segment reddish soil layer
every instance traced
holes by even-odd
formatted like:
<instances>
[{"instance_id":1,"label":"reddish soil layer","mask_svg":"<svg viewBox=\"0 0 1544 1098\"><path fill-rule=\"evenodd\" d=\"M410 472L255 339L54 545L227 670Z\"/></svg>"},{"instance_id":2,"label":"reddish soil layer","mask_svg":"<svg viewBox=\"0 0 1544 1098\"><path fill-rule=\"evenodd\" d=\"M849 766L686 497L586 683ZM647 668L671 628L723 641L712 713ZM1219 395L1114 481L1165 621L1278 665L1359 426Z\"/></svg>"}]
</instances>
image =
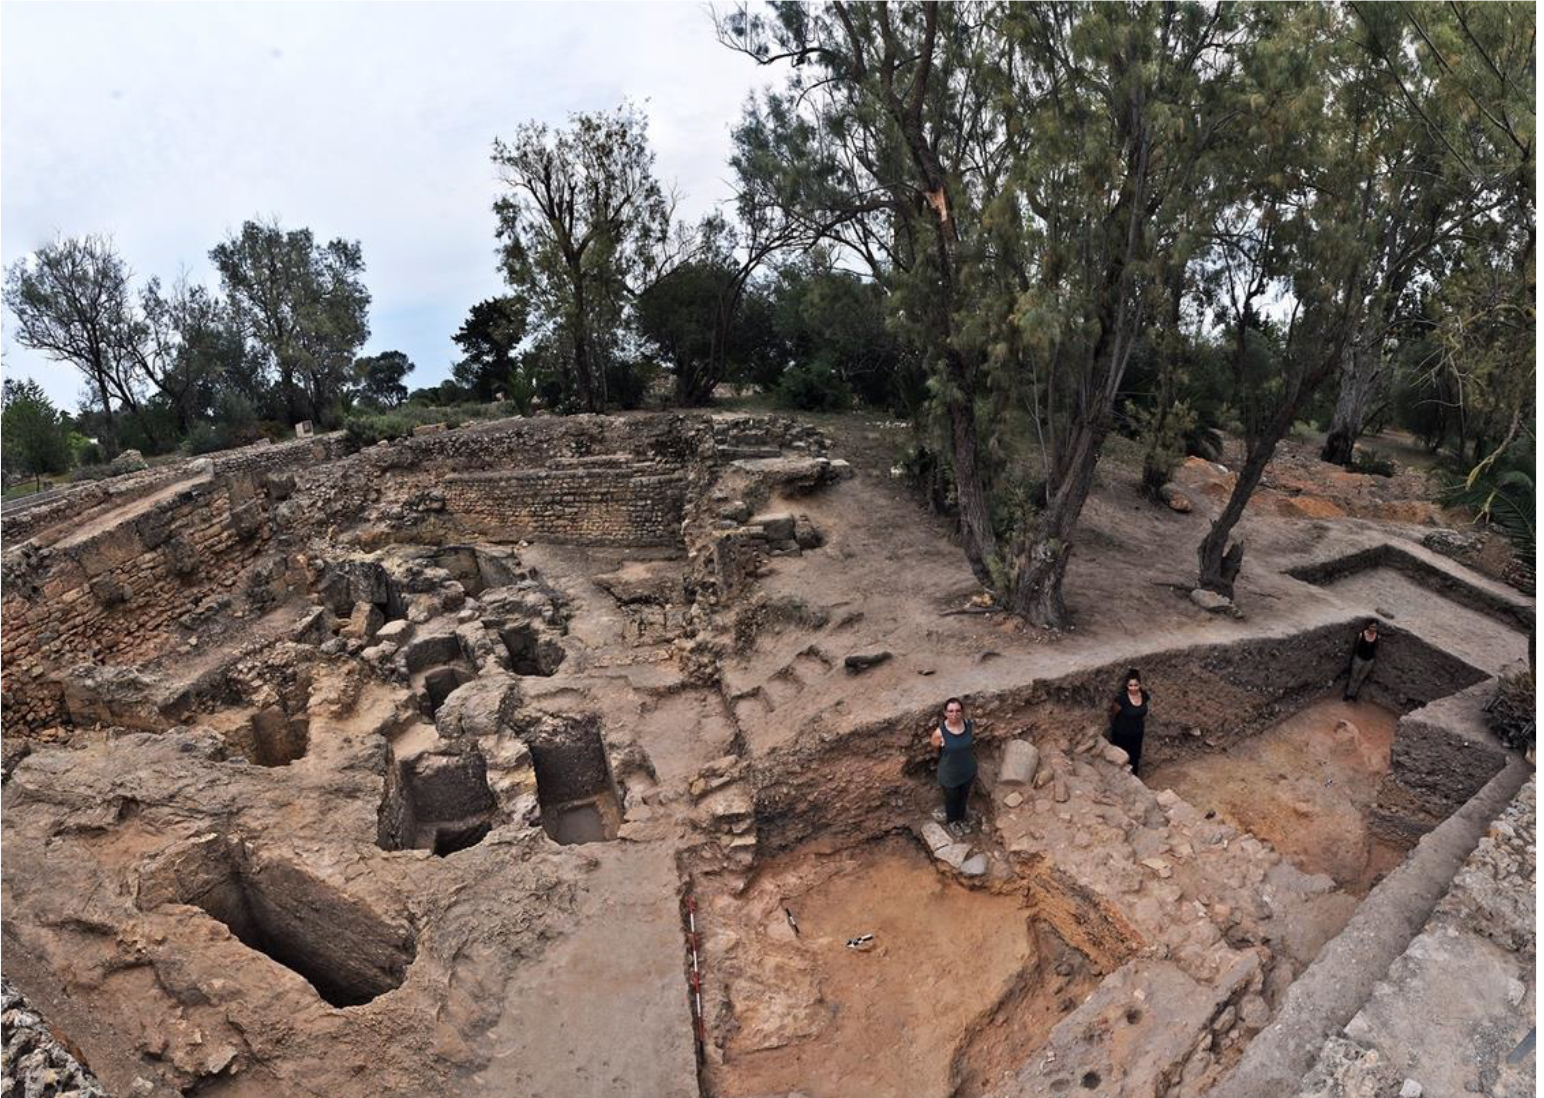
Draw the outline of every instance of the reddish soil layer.
<instances>
[{"instance_id":1,"label":"reddish soil layer","mask_svg":"<svg viewBox=\"0 0 1544 1098\"><path fill-rule=\"evenodd\" d=\"M1361 897L1402 859L1406 850L1371 833L1368 820L1383 776L1388 773L1397 714L1369 702L1346 703L1332 697L1310 705L1228 753L1161 765L1142 777L1151 789L1171 788L1202 811L1212 810L1245 831L1269 842L1304 872L1328 874L1343 889Z\"/></svg>"},{"instance_id":2,"label":"reddish soil layer","mask_svg":"<svg viewBox=\"0 0 1544 1098\"><path fill-rule=\"evenodd\" d=\"M1060 952L1053 940L1040 935L1020 899L965 888L945 880L911 840L887 839L859 851L830 856L803 852L781 860L762 875L753 891L775 890L800 924L792 955L778 965L756 965L773 978L759 990L772 1001L802 998L800 1014L815 1020L800 1037L778 1047L746 1050L744 1044L782 1040L786 1033L757 1040L743 1031L729 1042L724 1066L711 1082L711 1092L727 1098L796 1090L813 1098L871 1095L949 1096L962 1083L1019 1064L1096 981L1063 957L1043 955L1042 950ZM872 933L873 945L864 952L847 947L848 939ZM994 1056L1005 1042L1013 1044L1012 1056ZM978 1035L976 1029L990 1018L992 1025ZM755 948L749 934L742 946Z\"/></svg>"}]
</instances>

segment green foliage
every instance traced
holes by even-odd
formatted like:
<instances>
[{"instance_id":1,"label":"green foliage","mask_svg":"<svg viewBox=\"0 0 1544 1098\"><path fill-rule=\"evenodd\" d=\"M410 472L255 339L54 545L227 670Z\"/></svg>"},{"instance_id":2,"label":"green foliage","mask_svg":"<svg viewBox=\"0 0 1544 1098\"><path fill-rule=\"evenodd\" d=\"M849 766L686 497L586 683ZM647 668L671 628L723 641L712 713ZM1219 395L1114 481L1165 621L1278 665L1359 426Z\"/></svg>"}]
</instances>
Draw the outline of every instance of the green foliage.
<instances>
[{"instance_id":1,"label":"green foliage","mask_svg":"<svg viewBox=\"0 0 1544 1098\"><path fill-rule=\"evenodd\" d=\"M410 436L415 425L413 417L400 411L381 413L367 413L349 417L344 425L346 447L351 453L380 442Z\"/></svg>"},{"instance_id":2,"label":"green foliage","mask_svg":"<svg viewBox=\"0 0 1544 1098\"><path fill-rule=\"evenodd\" d=\"M92 463L80 465L71 472L70 478L71 482L88 482L102 480L116 475L112 469L110 463Z\"/></svg>"},{"instance_id":3,"label":"green foliage","mask_svg":"<svg viewBox=\"0 0 1544 1098\"><path fill-rule=\"evenodd\" d=\"M359 399L383 408L390 408L407 400L408 391L402 380L415 369L414 365L405 354L399 351L387 351L378 355L359 358L354 362L354 376L358 386L357 393Z\"/></svg>"},{"instance_id":4,"label":"green foliage","mask_svg":"<svg viewBox=\"0 0 1544 1098\"><path fill-rule=\"evenodd\" d=\"M1144 494L1156 501L1161 499L1161 488L1170 481L1186 455L1187 440L1197 431L1198 418L1185 402L1181 401L1166 409L1137 409L1134 417L1138 428L1138 437L1143 445L1141 487Z\"/></svg>"},{"instance_id":5,"label":"green foliage","mask_svg":"<svg viewBox=\"0 0 1544 1098\"><path fill-rule=\"evenodd\" d=\"M135 379L126 347L132 340L135 320L129 268L108 236L88 236L77 238L60 238L8 267L2 299L15 320L12 336L19 345L76 368L105 419L100 434L105 449L114 454L118 449L114 403L130 406L134 401Z\"/></svg>"},{"instance_id":6,"label":"green foliage","mask_svg":"<svg viewBox=\"0 0 1544 1098\"><path fill-rule=\"evenodd\" d=\"M71 464L70 431L59 411L54 408L39 384L31 380L19 381L7 378L3 385L2 410L0 414L0 455L7 480L29 476L39 481L44 474L65 472Z\"/></svg>"},{"instance_id":7,"label":"green foliage","mask_svg":"<svg viewBox=\"0 0 1544 1098\"><path fill-rule=\"evenodd\" d=\"M275 371L280 400L290 424L309 418L326 427L337 401L353 383L355 355L369 337L368 314L370 295L362 281L364 262L359 243L338 239L319 245L309 229L285 230L275 222L247 221L237 233L212 249L209 256L219 273L233 317L250 336L265 368Z\"/></svg>"},{"instance_id":8,"label":"green foliage","mask_svg":"<svg viewBox=\"0 0 1544 1098\"><path fill-rule=\"evenodd\" d=\"M736 322L741 286L736 267L723 258L683 263L644 290L635 306L640 333L657 346L675 375L676 400L685 406L706 404L722 377L732 352L726 344L741 341L744 333Z\"/></svg>"},{"instance_id":9,"label":"green foliage","mask_svg":"<svg viewBox=\"0 0 1544 1098\"><path fill-rule=\"evenodd\" d=\"M826 412L844 411L852 405L852 392L830 360L818 359L791 367L783 372L775 390L775 399L781 407L803 411Z\"/></svg>"},{"instance_id":10,"label":"green foliage","mask_svg":"<svg viewBox=\"0 0 1544 1098\"><path fill-rule=\"evenodd\" d=\"M1393 460L1375 449L1359 447L1355 450L1350 470L1357 473L1385 477L1393 477L1397 472L1397 466Z\"/></svg>"},{"instance_id":11,"label":"green foliage","mask_svg":"<svg viewBox=\"0 0 1544 1098\"><path fill-rule=\"evenodd\" d=\"M486 401L493 400L497 392L509 384L512 372L517 370L516 352L527 332L527 315L522 299L507 296L487 299L472 306L462 327L451 337L463 351L463 358L452 367L452 376L462 389L473 394L475 399ZM523 378L521 386L535 386L531 379Z\"/></svg>"},{"instance_id":12,"label":"green foliage","mask_svg":"<svg viewBox=\"0 0 1544 1098\"><path fill-rule=\"evenodd\" d=\"M416 427L445 423L450 429L471 421L501 418L519 413L519 409L511 402L486 403L467 402L438 405L409 401L385 413L367 412L351 415L344 421L345 445L352 452L376 443L410 436Z\"/></svg>"},{"instance_id":13,"label":"green foliage","mask_svg":"<svg viewBox=\"0 0 1544 1098\"><path fill-rule=\"evenodd\" d=\"M495 203L506 278L516 297L529 304L532 333L558 368L564 391L587 411L600 411L608 401L632 394L625 382L622 393L613 392L633 357L624 353L630 285L642 283L657 259L656 250L668 234L669 207L654 175L645 116L626 103L613 112L572 115L567 129L555 130L535 121L520 125L511 141L494 140L493 163L506 190Z\"/></svg>"},{"instance_id":14,"label":"green foliage","mask_svg":"<svg viewBox=\"0 0 1544 1098\"><path fill-rule=\"evenodd\" d=\"M1444 505L1465 507L1473 513L1476 521L1496 528L1510 540L1519 561L1531 572L1536 558L1536 512L1535 459L1532 433L1528 432L1522 438L1468 470L1451 458L1441 469L1445 487L1441 498Z\"/></svg>"},{"instance_id":15,"label":"green foliage","mask_svg":"<svg viewBox=\"0 0 1544 1098\"><path fill-rule=\"evenodd\" d=\"M762 353L754 357L750 379L770 390L775 387L787 362L826 361L859 400L868 405L908 413L916 412L927 399L925 375L921 357L889 326L887 297L878 282L832 266L828 255L820 252L781 266L765 286L771 331Z\"/></svg>"}]
</instances>

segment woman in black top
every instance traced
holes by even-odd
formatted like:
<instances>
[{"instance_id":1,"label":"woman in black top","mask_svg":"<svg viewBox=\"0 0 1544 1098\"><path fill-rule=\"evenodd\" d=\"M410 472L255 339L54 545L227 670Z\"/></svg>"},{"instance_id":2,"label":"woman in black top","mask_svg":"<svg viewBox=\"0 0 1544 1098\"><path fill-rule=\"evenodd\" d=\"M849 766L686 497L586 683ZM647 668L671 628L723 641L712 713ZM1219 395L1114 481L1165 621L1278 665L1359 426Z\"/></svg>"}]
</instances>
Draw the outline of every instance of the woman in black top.
<instances>
[{"instance_id":1,"label":"woman in black top","mask_svg":"<svg viewBox=\"0 0 1544 1098\"><path fill-rule=\"evenodd\" d=\"M1377 653L1378 635L1378 624L1376 620L1369 620L1357 637L1354 646L1348 680L1344 696L1344 701L1355 701L1361 688L1372 672Z\"/></svg>"},{"instance_id":2,"label":"woman in black top","mask_svg":"<svg viewBox=\"0 0 1544 1098\"><path fill-rule=\"evenodd\" d=\"M940 752L937 776L944 793L945 805L943 816L950 830L958 837L966 829L966 806L970 789L977 771L973 750L973 723L963 717L963 704L959 698L949 698L945 704L944 718L931 734L931 742Z\"/></svg>"},{"instance_id":3,"label":"woman in black top","mask_svg":"<svg viewBox=\"0 0 1544 1098\"><path fill-rule=\"evenodd\" d=\"M1123 687L1112 703L1110 711L1112 720L1109 740L1128 754L1133 775L1138 773L1142 749L1145 721L1149 706L1150 694L1142 686L1140 672L1135 668L1130 668L1126 674Z\"/></svg>"}]
</instances>

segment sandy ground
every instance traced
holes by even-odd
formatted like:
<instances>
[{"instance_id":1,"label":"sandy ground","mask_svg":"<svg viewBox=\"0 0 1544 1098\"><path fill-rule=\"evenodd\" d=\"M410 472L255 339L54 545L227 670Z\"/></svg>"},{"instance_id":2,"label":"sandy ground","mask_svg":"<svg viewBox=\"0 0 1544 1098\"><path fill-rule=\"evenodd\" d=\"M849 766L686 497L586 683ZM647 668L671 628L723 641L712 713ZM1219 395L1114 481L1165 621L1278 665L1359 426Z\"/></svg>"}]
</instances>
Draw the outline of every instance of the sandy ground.
<instances>
[{"instance_id":1,"label":"sandy ground","mask_svg":"<svg viewBox=\"0 0 1544 1098\"><path fill-rule=\"evenodd\" d=\"M1310 705L1229 752L1160 765L1142 777L1151 789L1171 788L1202 811L1211 811L1271 844L1306 873L1326 873L1343 889L1363 897L1383 874L1401 861L1406 851L1371 834L1368 822L1382 776L1388 773L1397 714L1367 701L1351 703L1329 698Z\"/></svg>"},{"instance_id":2,"label":"sandy ground","mask_svg":"<svg viewBox=\"0 0 1544 1098\"><path fill-rule=\"evenodd\" d=\"M823 1022L810 1037L777 1048L737 1052L733 1041L713 1091L725 1098L739 1098L795 1089L814 1098L847 1098L854 1095L910 1095L919 1098L945 1098L956 1091L952 1075L957 1049L1028 969L1054 1001L1053 983L1065 983L1038 956L1033 926L1018 899L966 889L941 877L912 841L888 838L857 853L836 856L842 867L809 879L811 854L792 855L762 872L756 890L775 890L800 925L795 945L811 963L809 977L820 990ZM1027 1048L1043 1038L1057 1019L1053 1012L1038 1034L1017 1033ZM874 946L866 951L850 949L845 942L862 934L873 934Z\"/></svg>"}]
</instances>

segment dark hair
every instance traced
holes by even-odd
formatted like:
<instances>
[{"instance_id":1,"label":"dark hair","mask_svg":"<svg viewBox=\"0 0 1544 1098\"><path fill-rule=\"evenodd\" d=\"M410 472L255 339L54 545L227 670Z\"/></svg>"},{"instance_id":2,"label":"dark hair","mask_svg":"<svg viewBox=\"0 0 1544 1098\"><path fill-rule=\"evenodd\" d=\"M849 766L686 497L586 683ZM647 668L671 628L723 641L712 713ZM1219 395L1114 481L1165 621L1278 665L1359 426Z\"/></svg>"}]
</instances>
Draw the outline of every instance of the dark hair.
<instances>
[{"instance_id":1,"label":"dark hair","mask_svg":"<svg viewBox=\"0 0 1544 1098\"><path fill-rule=\"evenodd\" d=\"M1363 628L1365 632L1368 628L1376 632L1380 624L1375 618L1367 621Z\"/></svg>"},{"instance_id":2,"label":"dark hair","mask_svg":"<svg viewBox=\"0 0 1544 1098\"><path fill-rule=\"evenodd\" d=\"M957 697L949 697L944 704L944 709L947 710L950 705L959 705L962 711L964 707L961 699Z\"/></svg>"},{"instance_id":3,"label":"dark hair","mask_svg":"<svg viewBox=\"0 0 1544 1098\"><path fill-rule=\"evenodd\" d=\"M1122 686L1125 686L1130 680L1135 679L1140 683L1142 679L1140 672L1137 668L1133 667L1128 669L1122 681Z\"/></svg>"}]
</instances>

